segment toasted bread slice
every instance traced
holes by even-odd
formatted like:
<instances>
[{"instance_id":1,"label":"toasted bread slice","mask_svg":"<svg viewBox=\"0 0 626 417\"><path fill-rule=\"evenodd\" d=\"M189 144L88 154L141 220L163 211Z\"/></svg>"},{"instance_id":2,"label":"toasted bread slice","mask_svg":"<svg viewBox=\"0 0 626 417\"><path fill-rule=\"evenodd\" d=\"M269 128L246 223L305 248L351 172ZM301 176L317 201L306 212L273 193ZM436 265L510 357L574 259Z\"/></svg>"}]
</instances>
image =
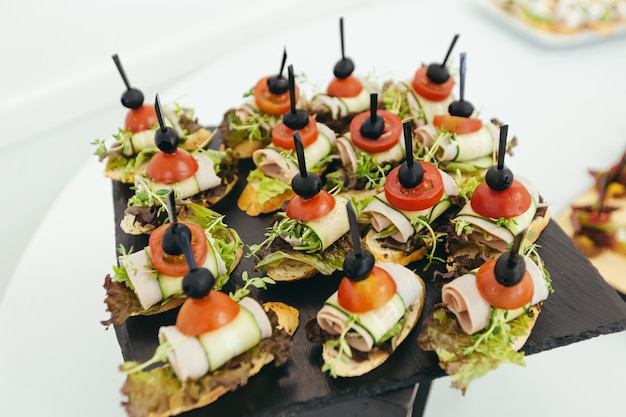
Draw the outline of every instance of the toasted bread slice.
<instances>
[{"instance_id":1,"label":"toasted bread slice","mask_svg":"<svg viewBox=\"0 0 626 417\"><path fill-rule=\"evenodd\" d=\"M399 333L391 339L391 352L375 347L371 351L367 353L367 359L362 361L357 361L351 358L342 357L338 359L338 349L327 344L323 344L322 357L324 362L332 365L337 375L341 377L356 377L367 373L381 365L387 360L396 349L407 337L415 327L421 315L424 303L426 290L425 285L420 275L414 274L422 288L420 297L408 308L403 320L402 328Z\"/></svg>"},{"instance_id":2,"label":"toasted bread slice","mask_svg":"<svg viewBox=\"0 0 626 417\"><path fill-rule=\"evenodd\" d=\"M294 260L284 260L280 266L266 269L266 274L275 281L286 282L309 278L318 273L317 269L310 265Z\"/></svg>"},{"instance_id":3,"label":"toasted bread slice","mask_svg":"<svg viewBox=\"0 0 626 417\"><path fill-rule=\"evenodd\" d=\"M237 144L233 149L232 147L233 151L238 158L243 159L251 158L253 153L257 150L264 148L266 145L262 141L256 140L245 140Z\"/></svg>"},{"instance_id":4,"label":"toasted bread slice","mask_svg":"<svg viewBox=\"0 0 626 417\"><path fill-rule=\"evenodd\" d=\"M271 350L258 349L238 367L234 369L220 369L215 372L220 374L215 380L205 383L198 383L194 381L182 382L184 389L189 384L193 384L193 395L186 395L183 389L179 389L174 394L167 398L162 398L168 394L160 395L159 389L164 388L164 392L168 393L166 385L180 386L181 382L177 379L173 372L168 372L169 365L146 372L160 375L154 378L141 378L135 381L131 381L132 374L127 379L121 392L129 398L123 404L130 417L167 417L177 415L194 409L203 407L214 402L222 396L235 388L225 385L230 382L228 375L236 379L237 387L245 385L249 377L256 375L266 365L277 359ZM272 311L277 317L277 324L270 339L284 335L293 336L299 321L299 313L297 309L279 302L269 302L262 306L267 312ZM248 367L246 376L241 376L240 368ZM148 402L151 396L158 397L158 401ZM200 379L212 377L210 375Z\"/></svg>"},{"instance_id":5,"label":"toasted bread slice","mask_svg":"<svg viewBox=\"0 0 626 417\"><path fill-rule=\"evenodd\" d=\"M407 254L403 251L395 249L383 247L380 241L375 237L376 233L374 230L370 230L366 235L364 239L364 244L368 251L372 253L376 262L390 262L399 264L405 266L415 261L423 259L428 249L425 245L417 250Z\"/></svg>"},{"instance_id":6,"label":"toasted bread slice","mask_svg":"<svg viewBox=\"0 0 626 417\"><path fill-rule=\"evenodd\" d=\"M238 199L237 204L239 208L250 216L257 216L261 214L265 214L274 212L280 210L283 204L293 198L296 194L291 188L287 189L282 193L261 204L258 197L258 190L255 183L247 183Z\"/></svg>"}]
</instances>

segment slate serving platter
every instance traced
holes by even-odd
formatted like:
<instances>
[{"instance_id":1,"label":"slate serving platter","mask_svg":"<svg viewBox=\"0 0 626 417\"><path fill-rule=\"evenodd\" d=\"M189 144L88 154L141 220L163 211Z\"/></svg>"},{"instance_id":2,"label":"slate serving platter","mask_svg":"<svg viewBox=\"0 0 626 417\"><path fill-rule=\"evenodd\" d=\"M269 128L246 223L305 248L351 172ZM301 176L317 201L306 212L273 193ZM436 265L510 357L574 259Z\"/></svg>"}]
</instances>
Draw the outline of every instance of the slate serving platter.
<instances>
[{"instance_id":1,"label":"slate serving platter","mask_svg":"<svg viewBox=\"0 0 626 417\"><path fill-rule=\"evenodd\" d=\"M356 399L371 399L365 403L370 409L364 409L362 415L404 416L411 402L405 396L416 383L428 381L446 375L439 367L435 353L421 351L416 342L422 320L418 324L412 333L385 364L368 374L357 378L332 379L321 372L321 347L307 342L304 330L305 323L316 314L325 299L337 289L341 273L329 277L317 276L310 279L289 283L278 283L267 290L253 293L260 301L281 301L296 307L300 312L300 326L295 333L289 361L281 367L267 366L245 386L234 392L227 394L211 405L183 414L187 416L224 416L229 415L248 416L327 415L329 406L340 407ZM608 285L589 261L574 246L569 238L555 222L551 221L538 240L539 251L552 278L555 291L545 303L533 332L523 349L527 355L626 329L626 304L614 289ZM151 358L157 345L158 327L175 323L177 309L154 316L134 317L122 325L116 325L115 330L124 359L143 361ZM249 245L261 242L266 228L271 222L272 215L250 217L236 207L237 197L245 185L245 178L251 166L250 161L240 161L238 183L229 196L213 207L215 211L224 214L226 224L237 230L245 244ZM147 245L148 235L134 236L125 234L119 226L127 200L132 192L127 185L113 181L113 194L116 235L116 245L139 248ZM427 290L422 319L432 312L435 304L441 301L440 289L432 280L433 269L423 272L424 262L419 262L409 266L420 274L426 283ZM231 278L230 286L241 283L241 272L252 270L254 259L244 257ZM375 401L380 396L391 395L392 401ZM212 140L213 147L221 141L217 137ZM260 276L252 271L251 276ZM435 264L434 269L443 267Z\"/></svg>"}]
</instances>

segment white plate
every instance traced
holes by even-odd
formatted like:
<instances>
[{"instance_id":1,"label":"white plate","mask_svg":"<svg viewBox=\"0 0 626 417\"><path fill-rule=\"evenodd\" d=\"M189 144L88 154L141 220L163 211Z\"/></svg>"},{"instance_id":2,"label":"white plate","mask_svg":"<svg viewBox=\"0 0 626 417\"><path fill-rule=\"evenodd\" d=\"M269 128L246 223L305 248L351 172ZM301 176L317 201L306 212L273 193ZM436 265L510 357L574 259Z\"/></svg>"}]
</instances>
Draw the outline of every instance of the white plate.
<instances>
[{"instance_id":1,"label":"white plate","mask_svg":"<svg viewBox=\"0 0 626 417\"><path fill-rule=\"evenodd\" d=\"M477 8L488 17L504 28L510 30L527 39L544 46L563 48L564 47L572 47L593 44L617 38L626 34L626 23L615 24L612 31L604 31L588 29L584 29L577 32L568 34L552 32L538 28L527 23L494 4L492 0L483 0L476 2Z\"/></svg>"}]
</instances>

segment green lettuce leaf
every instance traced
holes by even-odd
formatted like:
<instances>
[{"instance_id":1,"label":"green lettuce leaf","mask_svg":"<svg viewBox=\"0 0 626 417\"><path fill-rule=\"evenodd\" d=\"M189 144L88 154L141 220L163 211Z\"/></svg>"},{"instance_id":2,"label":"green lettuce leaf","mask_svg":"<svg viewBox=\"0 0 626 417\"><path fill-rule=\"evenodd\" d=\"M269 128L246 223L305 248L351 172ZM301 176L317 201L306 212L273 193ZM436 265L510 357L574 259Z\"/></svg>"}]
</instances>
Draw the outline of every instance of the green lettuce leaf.
<instances>
[{"instance_id":1,"label":"green lettuce leaf","mask_svg":"<svg viewBox=\"0 0 626 417\"><path fill-rule=\"evenodd\" d=\"M266 176L259 168L251 170L247 178L247 182L258 182L259 186L257 189L257 197L261 205L263 205L268 201L277 196L284 193L286 191L291 189L290 185L284 182L274 178Z\"/></svg>"},{"instance_id":2,"label":"green lettuce leaf","mask_svg":"<svg viewBox=\"0 0 626 417\"><path fill-rule=\"evenodd\" d=\"M343 269L343 261L345 258L345 253L343 256L327 251L323 253L319 253L311 254L295 252L288 253L283 251L275 251L264 257L255 265L255 270L263 271L272 268L278 268L284 261L291 260L303 263L313 267L324 275L331 275L334 271Z\"/></svg>"},{"instance_id":3,"label":"green lettuce leaf","mask_svg":"<svg viewBox=\"0 0 626 417\"><path fill-rule=\"evenodd\" d=\"M190 409L197 407L197 403L203 399L209 392L218 387L223 387L228 391L233 391L247 383L254 359L261 352L267 352L274 356L274 366L280 366L286 362L292 342L290 335L283 330L276 329L276 323L272 322L274 329L271 337L261 340L257 346L244 353L233 358L221 368L198 379L180 382L169 365L157 367L147 371L140 371L128 375L121 392L128 398L122 404L130 417L144 417L152 413L165 413L179 407ZM126 362L120 366L121 370L138 365L138 362ZM274 320L270 314L270 320Z\"/></svg>"},{"instance_id":4,"label":"green lettuce leaf","mask_svg":"<svg viewBox=\"0 0 626 417\"><path fill-rule=\"evenodd\" d=\"M508 363L525 366L524 353L516 351L511 348L514 338L527 336L528 332L529 321L534 319L527 314L523 314L501 326L496 326L487 334L483 332L468 336L460 327L454 315L443 308L439 308L430 316L425 319L421 332L418 338L418 343L421 349L436 352L441 367L451 377L452 387L459 389L464 395L471 382L483 376L496 368L502 363Z\"/></svg>"}]
</instances>

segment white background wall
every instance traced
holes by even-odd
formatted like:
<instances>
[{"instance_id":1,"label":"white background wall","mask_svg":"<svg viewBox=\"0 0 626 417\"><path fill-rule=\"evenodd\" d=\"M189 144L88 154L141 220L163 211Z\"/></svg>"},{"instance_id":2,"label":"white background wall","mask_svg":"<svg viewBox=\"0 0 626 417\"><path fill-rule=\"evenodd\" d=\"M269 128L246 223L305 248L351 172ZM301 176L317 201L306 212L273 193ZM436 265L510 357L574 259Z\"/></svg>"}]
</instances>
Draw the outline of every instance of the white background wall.
<instances>
[{"instance_id":1,"label":"white background wall","mask_svg":"<svg viewBox=\"0 0 626 417\"><path fill-rule=\"evenodd\" d=\"M376 3L381 0L248 0L220 1L110 0L102 2L67 0L48 2L23 0L3 3L0 15L0 37L3 41L0 71L0 171L3 181L0 209L0 259L3 269L0 279L0 297L32 233L59 191L92 153L91 141L97 138L108 138L121 124L126 110L118 102L125 87L111 59L111 54L118 53L126 70L130 83L146 93L160 90L209 63L244 45L249 40L269 36L278 30L326 14L336 15L352 6ZM76 210L92 210L96 220L99 210L77 196ZM207 124L220 122L221 114L199 116ZM257 64L242 62L241 70ZM89 225L68 225L68 227L89 227Z\"/></svg>"}]
</instances>

